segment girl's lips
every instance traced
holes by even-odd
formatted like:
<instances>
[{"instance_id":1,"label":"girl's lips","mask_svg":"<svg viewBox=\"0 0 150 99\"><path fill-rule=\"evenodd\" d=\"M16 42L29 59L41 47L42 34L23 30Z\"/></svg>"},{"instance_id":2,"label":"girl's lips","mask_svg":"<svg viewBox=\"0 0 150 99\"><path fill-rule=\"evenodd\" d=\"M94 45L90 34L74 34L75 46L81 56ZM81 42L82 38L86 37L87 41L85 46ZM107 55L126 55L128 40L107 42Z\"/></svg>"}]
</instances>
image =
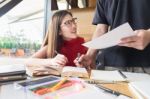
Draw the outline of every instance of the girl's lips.
<instances>
[{"instance_id":1,"label":"girl's lips","mask_svg":"<svg viewBox=\"0 0 150 99\"><path fill-rule=\"evenodd\" d=\"M72 34L76 34L76 32L71 32Z\"/></svg>"},{"instance_id":2,"label":"girl's lips","mask_svg":"<svg viewBox=\"0 0 150 99\"><path fill-rule=\"evenodd\" d=\"M77 31L73 31L70 33L77 33Z\"/></svg>"}]
</instances>

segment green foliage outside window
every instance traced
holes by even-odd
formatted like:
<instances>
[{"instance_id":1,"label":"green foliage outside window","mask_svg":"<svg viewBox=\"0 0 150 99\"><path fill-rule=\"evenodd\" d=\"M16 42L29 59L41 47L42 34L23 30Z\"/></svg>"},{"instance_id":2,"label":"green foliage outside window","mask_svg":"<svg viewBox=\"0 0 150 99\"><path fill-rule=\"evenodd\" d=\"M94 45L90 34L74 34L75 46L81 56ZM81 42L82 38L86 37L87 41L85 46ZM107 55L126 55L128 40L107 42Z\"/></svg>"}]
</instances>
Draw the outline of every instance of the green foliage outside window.
<instances>
[{"instance_id":1,"label":"green foliage outside window","mask_svg":"<svg viewBox=\"0 0 150 99\"><path fill-rule=\"evenodd\" d=\"M0 48L5 48L10 49L14 48L19 49L29 49L37 51L40 47L41 45L39 41L34 41L34 42L25 38L18 36L14 36L10 35L12 36L6 36L0 37Z\"/></svg>"}]
</instances>

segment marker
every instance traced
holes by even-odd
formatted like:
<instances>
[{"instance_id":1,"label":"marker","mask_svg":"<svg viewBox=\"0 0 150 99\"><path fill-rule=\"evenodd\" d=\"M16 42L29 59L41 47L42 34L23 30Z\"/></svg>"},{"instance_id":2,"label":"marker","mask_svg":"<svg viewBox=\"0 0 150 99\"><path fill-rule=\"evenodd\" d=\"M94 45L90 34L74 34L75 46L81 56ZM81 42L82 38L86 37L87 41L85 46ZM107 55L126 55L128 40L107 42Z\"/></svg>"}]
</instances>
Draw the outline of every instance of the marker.
<instances>
[{"instance_id":1,"label":"marker","mask_svg":"<svg viewBox=\"0 0 150 99\"><path fill-rule=\"evenodd\" d=\"M79 59L81 55L80 53L77 53L77 61L80 65L81 61L80 63Z\"/></svg>"},{"instance_id":2,"label":"marker","mask_svg":"<svg viewBox=\"0 0 150 99\"><path fill-rule=\"evenodd\" d=\"M56 50L54 51L56 55L59 54Z\"/></svg>"},{"instance_id":3,"label":"marker","mask_svg":"<svg viewBox=\"0 0 150 99\"><path fill-rule=\"evenodd\" d=\"M122 77L126 79L128 77L124 74L122 74L124 73L120 70L118 70L118 71Z\"/></svg>"}]
</instances>

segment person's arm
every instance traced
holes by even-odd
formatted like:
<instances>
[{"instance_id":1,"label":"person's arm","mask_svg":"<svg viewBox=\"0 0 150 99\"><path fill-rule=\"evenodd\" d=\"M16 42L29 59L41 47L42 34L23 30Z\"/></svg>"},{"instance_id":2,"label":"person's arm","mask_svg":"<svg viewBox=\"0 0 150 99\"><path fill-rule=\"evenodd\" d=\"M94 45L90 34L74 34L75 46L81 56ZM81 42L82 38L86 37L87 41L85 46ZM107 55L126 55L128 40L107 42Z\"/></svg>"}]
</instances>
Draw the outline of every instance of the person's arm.
<instances>
[{"instance_id":1,"label":"person's arm","mask_svg":"<svg viewBox=\"0 0 150 99\"><path fill-rule=\"evenodd\" d=\"M46 46L42 48L37 52L30 57L32 58L29 58L26 64L28 65L26 66L48 66L55 65L64 66L67 62L68 60L64 55L60 54L57 55L53 58L47 58L47 46Z\"/></svg>"},{"instance_id":2,"label":"person's arm","mask_svg":"<svg viewBox=\"0 0 150 99\"><path fill-rule=\"evenodd\" d=\"M108 32L108 25L102 24L98 24L94 33L92 39L94 39L101 36L102 35L107 32ZM97 52L97 50L95 49L89 49L86 54L87 55L91 57L95 57Z\"/></svg>"},{"instance_id":3,"label":"person's arm","mask_svg":"<svg viewBox=\"0 0 150 99\"><path fill-rule=\"evenodd\" d=\"M51 65L50 59L46 59L47 55L46 57L47 50L47 46L42 47L39 51L38 51L31 56L28 60L26 64L28 66L47 66Z\"/></svg>"},{"instance_id":4,"label":"person's arm","mask_svg":"<svg viewBox=\"0 0 150 99\"><path fill-rule=\"evenodd\" d=\"M33 58L46 58L47 56L47 46L42 47L39 51L38 51L31 56Z\"/></svg>"},{"instance_id":5,"label":"person's arm","mask_svg":"<svg viewBox=\"0 0 150 99\"><path fill-rule=\"evenodd\" d=\"M122 46L134 48L140 50L144 50L150 42L150 29L147 30L141 29L139 30L133 31L137 34L134 36L126 37L121 39L121 41L119 45Z\"/></svg>"},{"instance_id":6,"label":"person's arm","mask_svg":"<svg viewBox=\"0 0 150 99\"><path fill-rule=\"evenodd\" d=\"M74 64L75 62L76 66L81 66L79 67L83 66L88 67L90 66L90 68L95 68L95 60L97 52L97 50L95 49L89 49L86 54L87 55L80 55L82 56L78 59L74 60ZM102 24L98 24L94 33L92 39L94 39L102 35L107 32L108 32L108 25Z\"/></svg>"}]
</instances>

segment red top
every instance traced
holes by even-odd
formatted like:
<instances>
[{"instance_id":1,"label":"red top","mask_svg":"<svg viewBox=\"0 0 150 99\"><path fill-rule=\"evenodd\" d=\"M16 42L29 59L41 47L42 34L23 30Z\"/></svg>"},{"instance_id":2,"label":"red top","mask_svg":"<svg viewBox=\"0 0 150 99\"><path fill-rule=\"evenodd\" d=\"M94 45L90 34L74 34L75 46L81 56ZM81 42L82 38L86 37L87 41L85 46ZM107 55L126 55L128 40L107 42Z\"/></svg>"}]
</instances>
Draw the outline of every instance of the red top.
<instances>
[{"instance_id":1,"label":"red top","mask_svg":"<svg viewBox=\"0 0 150 99\"><path fill-rule=\"evenodd\" d=\"M78 58L77 57L77 54L80 53L81 54L85 54L87 52L87 48L81 45L82 44L84 43L84 39L80 37L77 37L77 38L70 41L63 41L62 46L60 48L60 53L64 55L68 58L68 64L67 62L66 66L75 66L74 61L73 63L74 59Z\"/></svg>"}]
</instances>

